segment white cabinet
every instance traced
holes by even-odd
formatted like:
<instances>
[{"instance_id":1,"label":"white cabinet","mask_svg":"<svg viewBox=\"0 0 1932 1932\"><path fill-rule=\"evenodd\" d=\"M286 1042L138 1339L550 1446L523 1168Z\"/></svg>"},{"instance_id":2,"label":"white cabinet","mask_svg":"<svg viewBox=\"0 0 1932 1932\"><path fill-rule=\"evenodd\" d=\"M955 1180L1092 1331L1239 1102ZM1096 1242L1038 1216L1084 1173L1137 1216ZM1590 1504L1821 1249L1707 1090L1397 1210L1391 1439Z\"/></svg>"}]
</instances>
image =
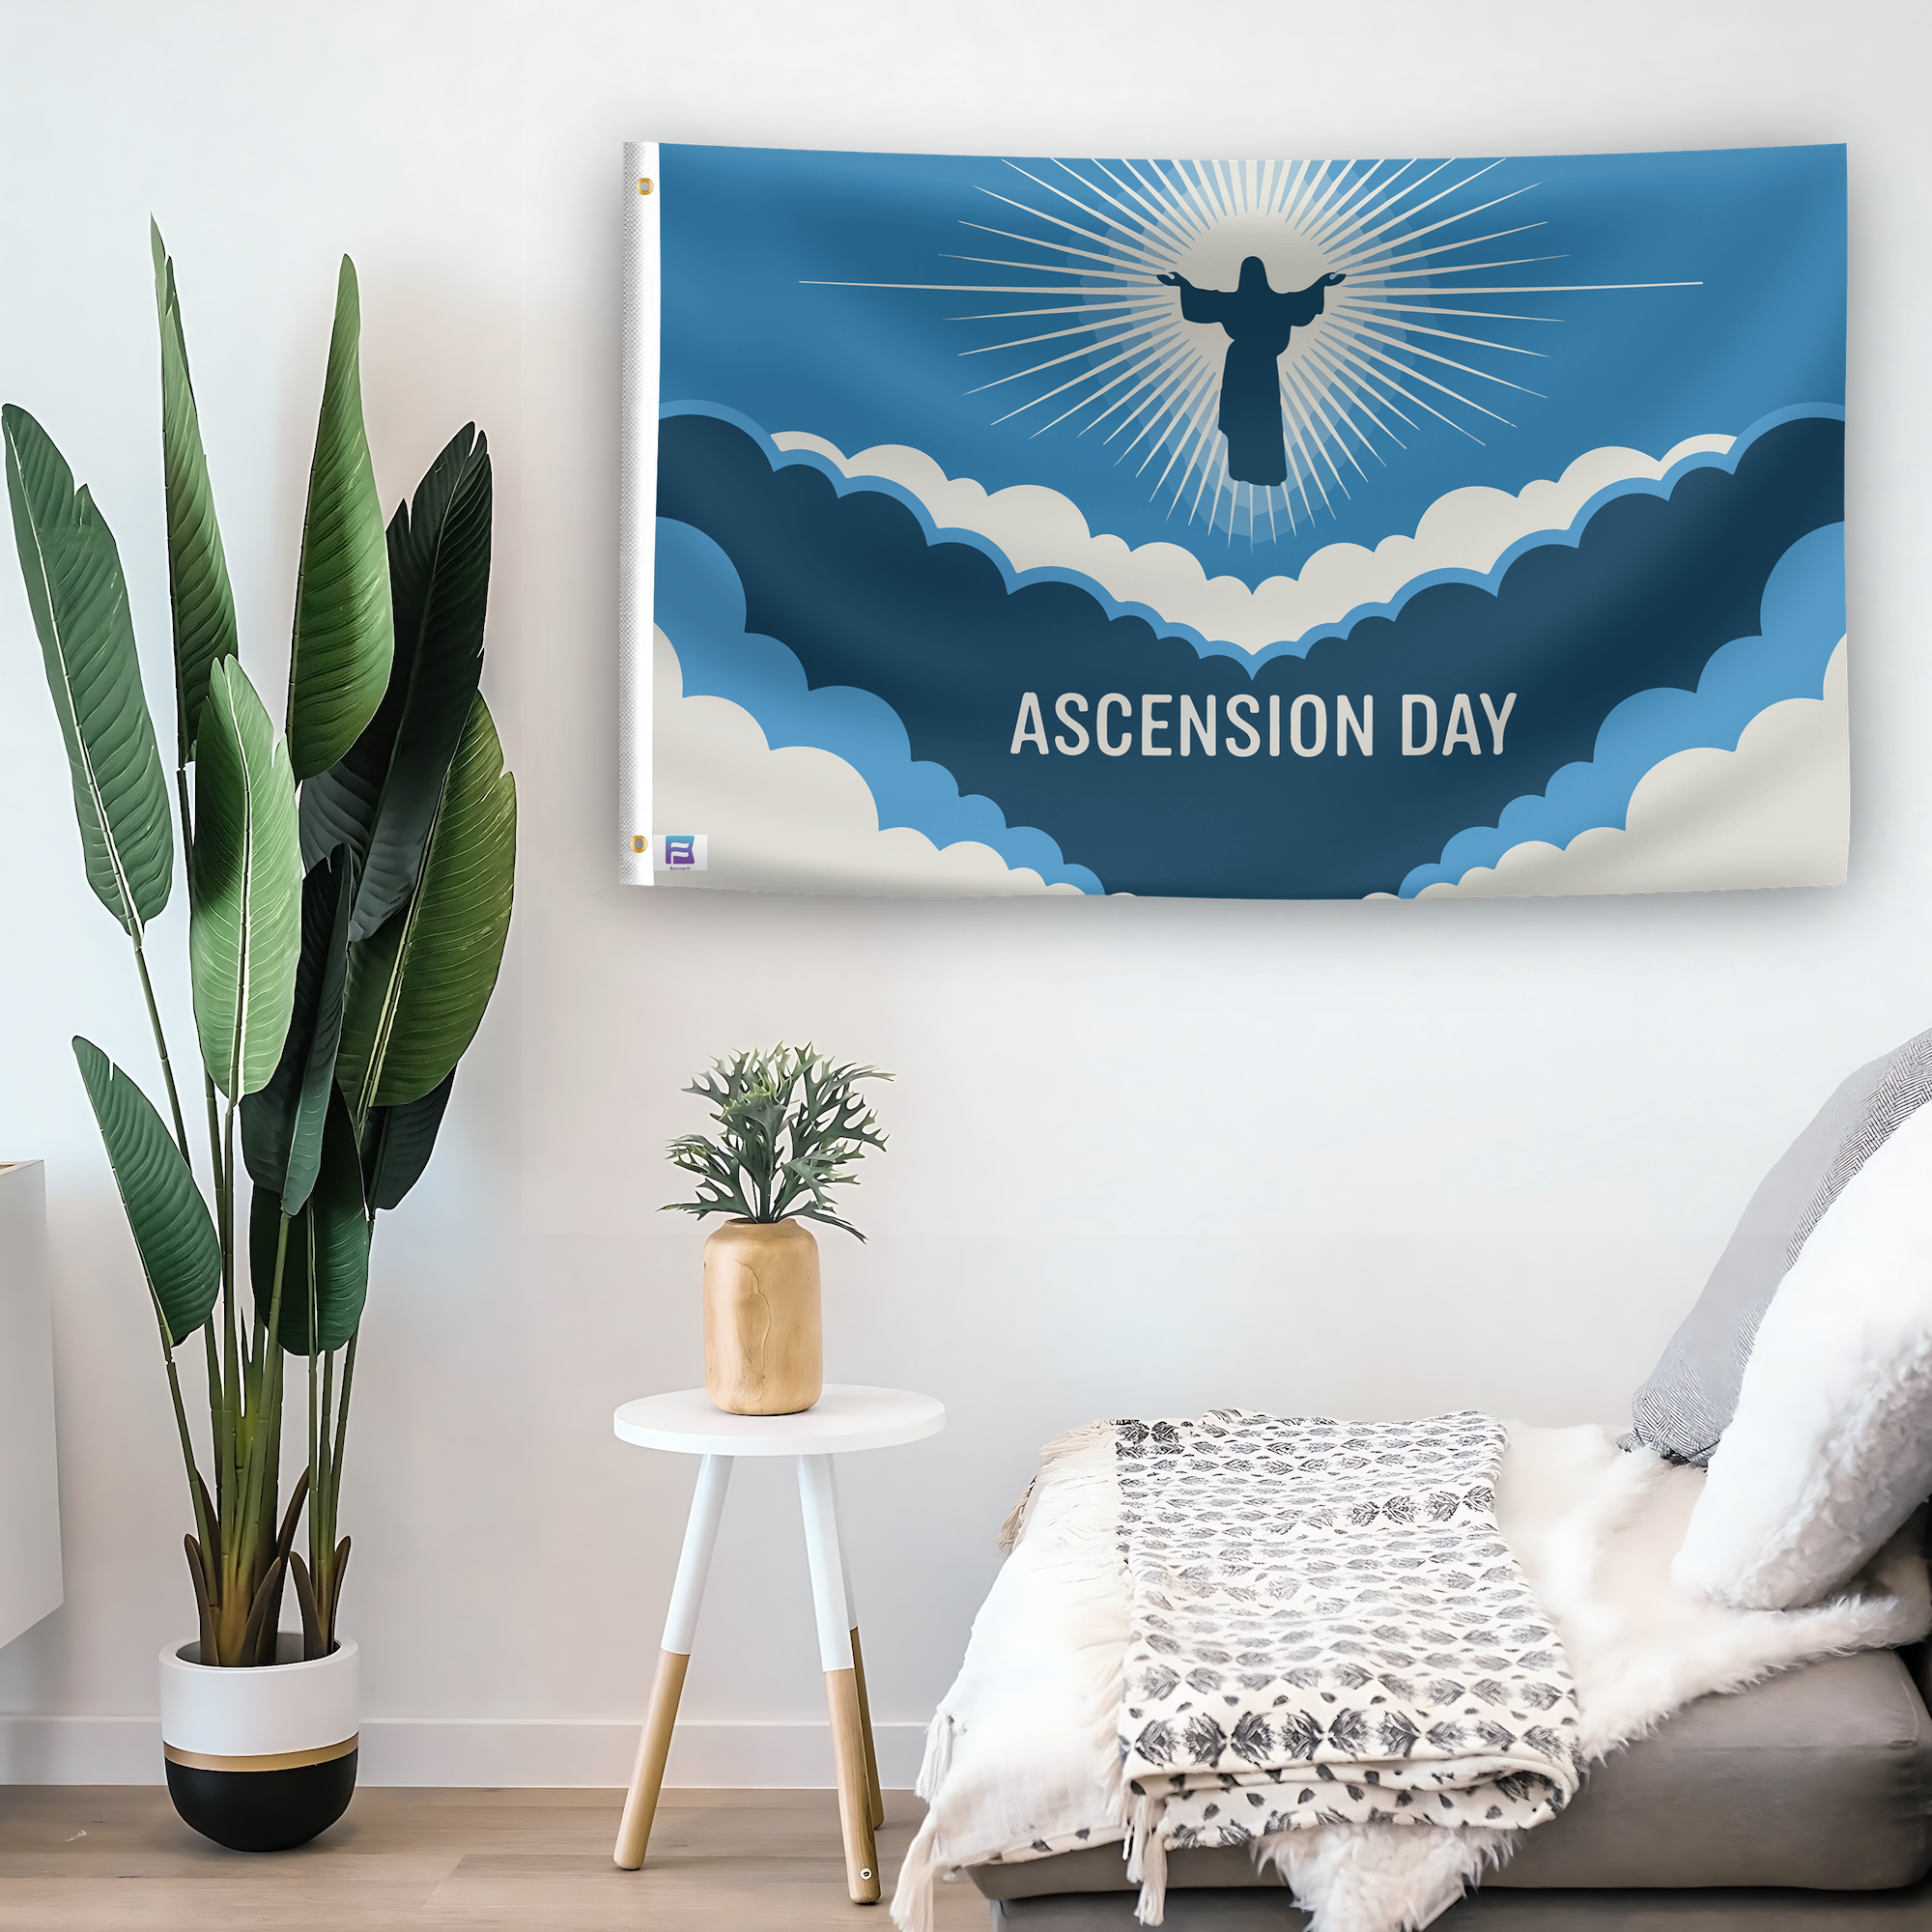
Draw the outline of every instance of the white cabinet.
<instances>
[{"instance_id":1,"label":"white cabinet","mask_svg":"<svg viewBox=\"0 0 1932 1932\"><path fill-rule=\"evenodd\" d=\"M0 1165L0 1645L5 1643L60 1605L63 1597L55 1440L50 1284L45 1250L43 1166L35 1161Z\"/></svg>"}]
</instances>

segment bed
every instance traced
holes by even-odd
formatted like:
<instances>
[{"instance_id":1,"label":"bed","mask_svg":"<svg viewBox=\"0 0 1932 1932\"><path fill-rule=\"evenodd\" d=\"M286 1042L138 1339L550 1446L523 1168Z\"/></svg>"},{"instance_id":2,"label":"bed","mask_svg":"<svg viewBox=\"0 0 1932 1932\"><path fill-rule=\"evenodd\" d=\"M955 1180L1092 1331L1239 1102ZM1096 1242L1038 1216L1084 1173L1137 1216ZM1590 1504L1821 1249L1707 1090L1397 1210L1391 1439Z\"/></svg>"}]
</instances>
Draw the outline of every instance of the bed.
<instances>
[{"instance_id":1,"label":"bed","mask_svg":"<svg viewBox=\"0 0 1932 1932\"><path fill-rule=\"evenodd\" d=\"M902 1932L929 1932L935 1883L973 1883L1000 1926L1411 1932L1416 1928L1680 1926L1705 1932L1932 1924L1932 1726L1924 1496L1932 1490L1932 1033L1854 1073L1765 1179L1699 1299L1633 1405L1635 1428L1540 1428L1462 1412L1405 1424L1242 1414L1092 1423L1048 1446L955 1682L933 1719L920 1789L929 1804L893 1902Z\"/></svg>"}]
</instances>

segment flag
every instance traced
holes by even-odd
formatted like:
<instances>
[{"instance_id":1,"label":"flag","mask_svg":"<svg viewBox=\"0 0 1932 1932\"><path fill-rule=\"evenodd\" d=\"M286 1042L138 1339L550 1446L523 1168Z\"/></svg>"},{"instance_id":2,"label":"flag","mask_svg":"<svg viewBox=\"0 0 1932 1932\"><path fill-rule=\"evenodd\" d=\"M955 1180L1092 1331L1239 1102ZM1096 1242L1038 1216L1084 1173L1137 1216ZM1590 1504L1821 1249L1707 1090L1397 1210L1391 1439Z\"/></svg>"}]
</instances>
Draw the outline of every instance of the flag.
<instances>
[{"instance_id":1,"label":"flag","mask_svg":"<svg viewBox=\"0 0 1932 1932\"><path fill-rule=\"evenodd\" d=\"M1840 146L1528 158L1259 160L905 156L638 144L627 150L619 865L627 880L679 887L925 895L1065 893L1284 898L1617 893L1833 884L1845 878L1849 795L1843 557L1846 181Z\"/></svg>"}]
</instances>

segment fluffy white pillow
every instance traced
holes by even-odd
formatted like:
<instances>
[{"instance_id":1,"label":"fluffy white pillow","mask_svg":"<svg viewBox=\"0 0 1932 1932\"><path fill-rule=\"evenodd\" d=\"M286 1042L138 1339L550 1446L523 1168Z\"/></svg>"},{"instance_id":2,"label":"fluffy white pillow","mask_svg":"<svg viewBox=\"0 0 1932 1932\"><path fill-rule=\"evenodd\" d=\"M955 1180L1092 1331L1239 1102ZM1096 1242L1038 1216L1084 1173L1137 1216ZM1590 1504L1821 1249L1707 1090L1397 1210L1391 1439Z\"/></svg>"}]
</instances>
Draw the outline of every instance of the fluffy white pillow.
<instances>
[{"instance_id":1,"label":"fluffy white pillow","mask_svg":"<svg viewBox=\"0 0 1932 1932\"><path fill-rule=\"evenodd\" d=\"M1932 1106L1909 1118L1852 1179L1811 1236L1769 1305L1743 1378L1737 1408L1710 1463L1709 1476L1671 1571L1679 1586L1745 1607L1777 1610L1814 1603L1853 1577L1932 1491Z\"/></svg>"}]
</instances>

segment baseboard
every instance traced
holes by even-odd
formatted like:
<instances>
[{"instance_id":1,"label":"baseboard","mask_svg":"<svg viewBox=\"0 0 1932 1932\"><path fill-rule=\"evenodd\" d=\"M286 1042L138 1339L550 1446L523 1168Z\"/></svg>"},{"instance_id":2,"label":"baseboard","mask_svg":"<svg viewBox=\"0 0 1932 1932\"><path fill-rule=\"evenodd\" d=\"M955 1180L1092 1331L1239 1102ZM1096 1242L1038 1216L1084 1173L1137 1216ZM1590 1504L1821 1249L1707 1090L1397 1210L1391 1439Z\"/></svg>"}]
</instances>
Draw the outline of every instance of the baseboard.
<instances>
[{"instance_id":1,"label":"baseboard","mask_svg":"<svg viewBox=\"0 0 1932 1932\"><path fill-rule=\"evenodd\" d=\"M641 1719L369 1719L360 1726L359 1781L372 1785L486 1787L613 1787L627 1783ZM158 1719L0 1716L0 1784L144 1784L163 1781ZM692 1721L677 1726L666 1783L688 1788L830 1788L834 1781L829 1727L825 1722ZM912 1786L923 1751L924 1726L914 1721L875 1724L882 1783L891 1789Z\"/></svg>"}]
</instances>

